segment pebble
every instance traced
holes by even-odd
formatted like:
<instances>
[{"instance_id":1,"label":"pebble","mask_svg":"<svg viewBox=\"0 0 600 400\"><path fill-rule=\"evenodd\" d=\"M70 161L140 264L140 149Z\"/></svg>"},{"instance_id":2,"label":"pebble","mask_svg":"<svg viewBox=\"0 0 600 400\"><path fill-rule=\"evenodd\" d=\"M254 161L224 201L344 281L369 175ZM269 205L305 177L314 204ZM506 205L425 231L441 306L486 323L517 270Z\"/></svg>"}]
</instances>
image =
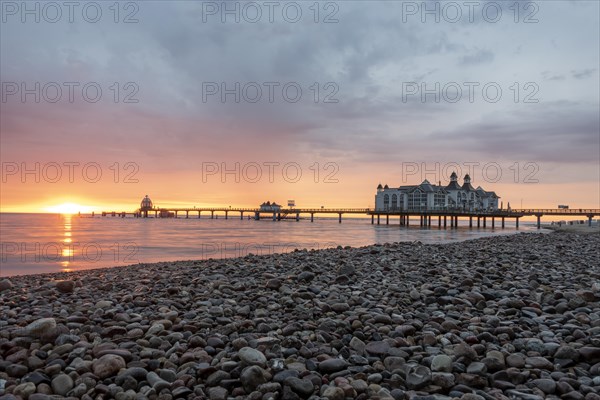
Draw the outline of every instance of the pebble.
<instances>
[{"instance_id":1,"label":"pebble","mask_svg":"<svg viewBox=\"0 0 600 400\"><path fill-rule=\"evenodd\" d=\"M25 334L34 337L41 337L42 335L51 331L57 326L55 318L42 318L30 323L25 329Z\"/></svg>"},{"instance_id":2,"label":"pebble","mask_svg":"<svg viewBox=\"0 0 600 400\"><path fill-rule=\"evenodd\" d=\"M95 375L102 379L115 375L119 372L119 370L126 367L126 364L123 358L120 356L112 354L106 354L101 357L93 361L92 366L93 371Z\"/></svg>"},{"instance_id":3,"label":"pebble","mask_svg":"<svg viewBox=\"0 0 600 400\"><path fill-rule=\"evenodd\" d=\"M449 356L445 355L441 354L443 355L437 355L432 359L431 366L431 370L437 372L452 372L452 360Z\"/></svg>"},{"instance_id":4,"label":"pebble","mask_svg":"<svg viewBox=\"0 0 600 400\"><path fill-rule=\"evenodd\" d=\"M69 375L64 374L60 374L52 379L51 384L52 389L54 393L59 395L64 396L74 387L74 383L72 379Z\"/></svg>"},{"instance_id":5,"label":"pebble","mask_svg":"<svg viewBox=\"0 0 600 400\"><path fill-rule=\"evenodd\" d=\"M59 292L64 293L72 293L74 290L75 286L75 282L70 280L62 280L56 282L56 287Z\"/></svg>"},{"instance_id":6,"label":"pebble","mask_svg":"<svg viewBox=\"0 0 600 400\"><path fill-rule=\"evenodd\" d=\"M267 360L264 354L259 351L249 347L244 347L238 351L238 355L243 363L247 365L257 365L263 368L266 368Z\"/></svg>"},{"instance_id":7,"label":"pebble","mask_svg":"<svg viewBox=\"0 0 600 400\"><path fill-rule=\"evenodd\" d=\"M267 374L265 370L258 366L249 366L243 370L240 376L240 380L244 388L248 392L252 392L257 387L262 384L267 382Z\"/></svg>"},{"instance_id":8,"label":"pebble","mask_svg":"<svg viewBox=\"0 0 600 400\"><path fill-rule=\"evenodd\" d=\"M323 391L322 396L324 398L330 400L344 400L345 398L345 394L342 388L329 386Z\"/></svg>"},{"instance_id":9,"label":"pebble","mask_svg":"<svg viewBox=\"0 0 600 400\"><path fill-rule=\"evenodd\" d=\"M304 398L309 397L314 391L314 384L310 380L306 379L302 379L295 377L290 377L285 380L285 384L291 387L292 390L299 395Z\"/></svg>"},{"instance_id":10,"label":"pebble","mask_svg":"<svg viewBox=\"0 0 600 400\"><path fill-rule=\"evenodd\" d=\"M12 289L13 286L11 281L8 279L4 279L0 280L0 292L6 291Z\"/></svg>"},{"instance_id":11,"label":"pebble","mask_svg":"<svg viewBox=\"0 0 600 400\"><path fill-rule=\"evenodd\" d=\"M319 363L318 367L321 372L326 374L331 373L337 372L343 370L347 368L348 364L345 360L337 358L329 359Z\"/></svg>"}]
</instances>

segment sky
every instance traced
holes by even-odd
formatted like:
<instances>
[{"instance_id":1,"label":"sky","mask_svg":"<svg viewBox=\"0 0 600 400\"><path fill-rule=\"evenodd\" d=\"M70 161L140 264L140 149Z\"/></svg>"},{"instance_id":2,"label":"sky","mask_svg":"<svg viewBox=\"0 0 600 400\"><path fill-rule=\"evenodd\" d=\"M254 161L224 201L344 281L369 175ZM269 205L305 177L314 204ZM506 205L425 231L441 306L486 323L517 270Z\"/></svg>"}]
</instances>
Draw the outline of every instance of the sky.
<instances>
[{"instance_id":1,"label":"sky","mask_svg":"<svg viewBox=\"0 0 600 400\"><path fill-rule=\"evenodd\" d=\"M453 170L462 177L469 172L474 186L494 191L513 208L553 208L562 203L574 208L600 208L599 1L479 1L469 2L351 1L244 2L178 1L65 2L1 1L0 64L2 95L0 106L1 212L45 212L67 202L86 210L135 210L146 193L158 206L255 206L267 200L285 204L292 198L298 207L373 207L376 186L380 183L396 186L429 182L446 184Z\"/></svg>"}]
</instances>

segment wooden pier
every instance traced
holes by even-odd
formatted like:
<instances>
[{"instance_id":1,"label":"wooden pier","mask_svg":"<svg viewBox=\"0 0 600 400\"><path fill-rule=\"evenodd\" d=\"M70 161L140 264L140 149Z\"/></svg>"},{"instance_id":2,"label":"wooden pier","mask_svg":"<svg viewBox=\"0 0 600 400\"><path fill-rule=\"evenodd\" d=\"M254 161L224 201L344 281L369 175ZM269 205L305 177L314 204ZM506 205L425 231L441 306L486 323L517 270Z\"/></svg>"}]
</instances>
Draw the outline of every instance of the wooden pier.
<instances>
[{"instance_id":1,"label":"wooden pier","mask_svg":"<svg viewBox=\"0 0 600 400\"><path fill-rule=\"evenodd\" d=\"M240 208L224 207L202 208L192 207L194 208L161 208L139 209L133 212L117 211L104 212L100 215L124 218L129 215L140 218L155 217L153 218L170 217L179 218L180 214L186 218L194 217L201 218L202 213L210 213L210 218L214 219L221 215L228 220L231 213L238 215L243 220L245 214L256 220L267 218L276 221L287 219L294 219L299 222L301 215L310 215L310 221L313 222L315 214L326 215L338 215L338 223L342 223L342 216L346 214L371 215L371 224L381 224L381 219L385 217L385 224L390 225L390 217L398 217L398 225L410 227L411 219L419 218L419 227L431 227L436 218L438 227L458 228L459 219L468 219L468 225L471 229L476 224L476 228L487 228L489 220L490 228L495 228L497 220L503 229L507 219L514 219L516 228L519 228L519 219L525 216L535 216L537 220L537 229L541 228L541 218L546 215L557 216L586 216L591 227L593 217L600 216L600 209L521 209L481 211L455 210L451 209L429 210L392 210L384 211L367 208L320 208L312 209L288 208L274 211L257 208Z\"/></svg>"}]
</instances>

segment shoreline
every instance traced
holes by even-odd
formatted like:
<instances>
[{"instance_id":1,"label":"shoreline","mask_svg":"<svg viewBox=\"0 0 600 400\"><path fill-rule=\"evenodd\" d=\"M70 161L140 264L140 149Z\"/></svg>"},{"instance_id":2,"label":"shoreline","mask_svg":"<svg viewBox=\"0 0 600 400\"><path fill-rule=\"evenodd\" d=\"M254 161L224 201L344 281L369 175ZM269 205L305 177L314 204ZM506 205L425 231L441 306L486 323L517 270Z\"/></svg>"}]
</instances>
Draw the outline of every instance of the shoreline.
<instances>
[{"instance_id":1,"label":"shoreline","mask_svg":"<svg viewBox=\"0 0 600 400\"><path fill-rule=\"evenodd\" d=\"M49 399L52 394L90 400L99 396L121 400L193 398L286 399L311 398L341 399L348 398L410 399L433 393L438 400L454 398L469 400L512 398L535 400L552 395L569 399L600 400L600 235L553 232L495 236L442 244L403 242L354 248L330 249L209 260L165 262L0 278L0 313L6 317L0 322L0 396L7 398Z\"/></svg>"},{"instance_id":2,"label":"shoreline","mask_svg":"<svg viewBox=\"0 0 600 400\"><path fill-rule=\"evenodd\" d=\"M557 232L566 232L582 234L589 234L600 233L600 224L597 223L589 227L587 224L576 224L572 225L568 224L558 225L559 224L551 225L542 225L542 229L546 229L551 230Z\"/></svg>"},{"instance_id":3,"label":"shoreline","mask_svg":"<svg viewBox=\"0 0 600 400\"><path fill-rule=\"evenodd\" d=\"M331 248L317 249L298 249L288 252L279 252L264 254L257 254L251 253L244 255L232 257L203 258L199 259L179 259L149 262L142 262L133 264L101 266L70 271L41 272L37 273L27 274L0 276L0 280L5 279L15 279L18 277L25 277L41 275L57 275L59 279L64 279L73 274L77 274L89 271L94 271L109 270L115 268L132 268L141 266L146 267L158 264L173 264L174 266L192 263L211 261L221 261L241 259L248 256L259 257L269 257L275 255L281 255L293 253L295 251L319 251L334 250L338 248ZM437 243L426 243L426 245L438 245L468 242L486 238L490 238L504 236L512 236L522 234L548 234L553 233L558 229L550 229L549 226L542 226L540 230L521 232L517 230L487 237L468 238L449 242ZM368 244L360 247L346 246L341 247L344 249L359 249L372 246L377 246L387 244L402 244L418 242L420 241L410 240L412 241L403 241L379 244Z\"/></svg>"}]
</instances>

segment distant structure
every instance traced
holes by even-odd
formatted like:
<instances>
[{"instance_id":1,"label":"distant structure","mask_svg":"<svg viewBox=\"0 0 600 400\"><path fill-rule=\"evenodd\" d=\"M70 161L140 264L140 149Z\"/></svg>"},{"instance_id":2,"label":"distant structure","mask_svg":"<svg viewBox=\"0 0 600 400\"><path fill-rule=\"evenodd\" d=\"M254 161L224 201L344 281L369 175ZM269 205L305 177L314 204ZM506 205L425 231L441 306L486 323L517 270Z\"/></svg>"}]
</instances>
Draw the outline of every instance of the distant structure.
<instances>
[{"instance_id":1,"label":"distant structure","mask_svg":"<svg viewBox=\"0 0 600 400\"><path fill-rule=\"evenodd\" d=\"M140 209L141 211L145 211L152 210L153 208L153 204L151 200L147 194L142 200L140 205Z\"/></svg>"},{"instance_id":2,"label":"distant structure","mask_svg":"<svg viewBox=\"0 0 600 400\"><path fill-rule=\"evenodd\" d=\"M469 211L498 210L498 197L494 191L485 191L482 187L473 188L469 174L465 175L463 185L458 185L457 176L454 171L450 177L450 182L447 186L437 185L432 185L428 180L424 180L420 185L409 185L391 188L387 185L378 185L375 197L375 211L395 211L460 210Z\"/></svg>"},{"instance_id":3,"label":"distant structure","mask_svg":"<svg viewBox=\"0 0 600 400\"><path fill-rule=\"evenodd\" d=\"M265 202L260 205L260 211L263 212L278 212L281 210L281 206L274 202L272 203L268 201L266 202Z\"/></svg>"}]
</instances>

